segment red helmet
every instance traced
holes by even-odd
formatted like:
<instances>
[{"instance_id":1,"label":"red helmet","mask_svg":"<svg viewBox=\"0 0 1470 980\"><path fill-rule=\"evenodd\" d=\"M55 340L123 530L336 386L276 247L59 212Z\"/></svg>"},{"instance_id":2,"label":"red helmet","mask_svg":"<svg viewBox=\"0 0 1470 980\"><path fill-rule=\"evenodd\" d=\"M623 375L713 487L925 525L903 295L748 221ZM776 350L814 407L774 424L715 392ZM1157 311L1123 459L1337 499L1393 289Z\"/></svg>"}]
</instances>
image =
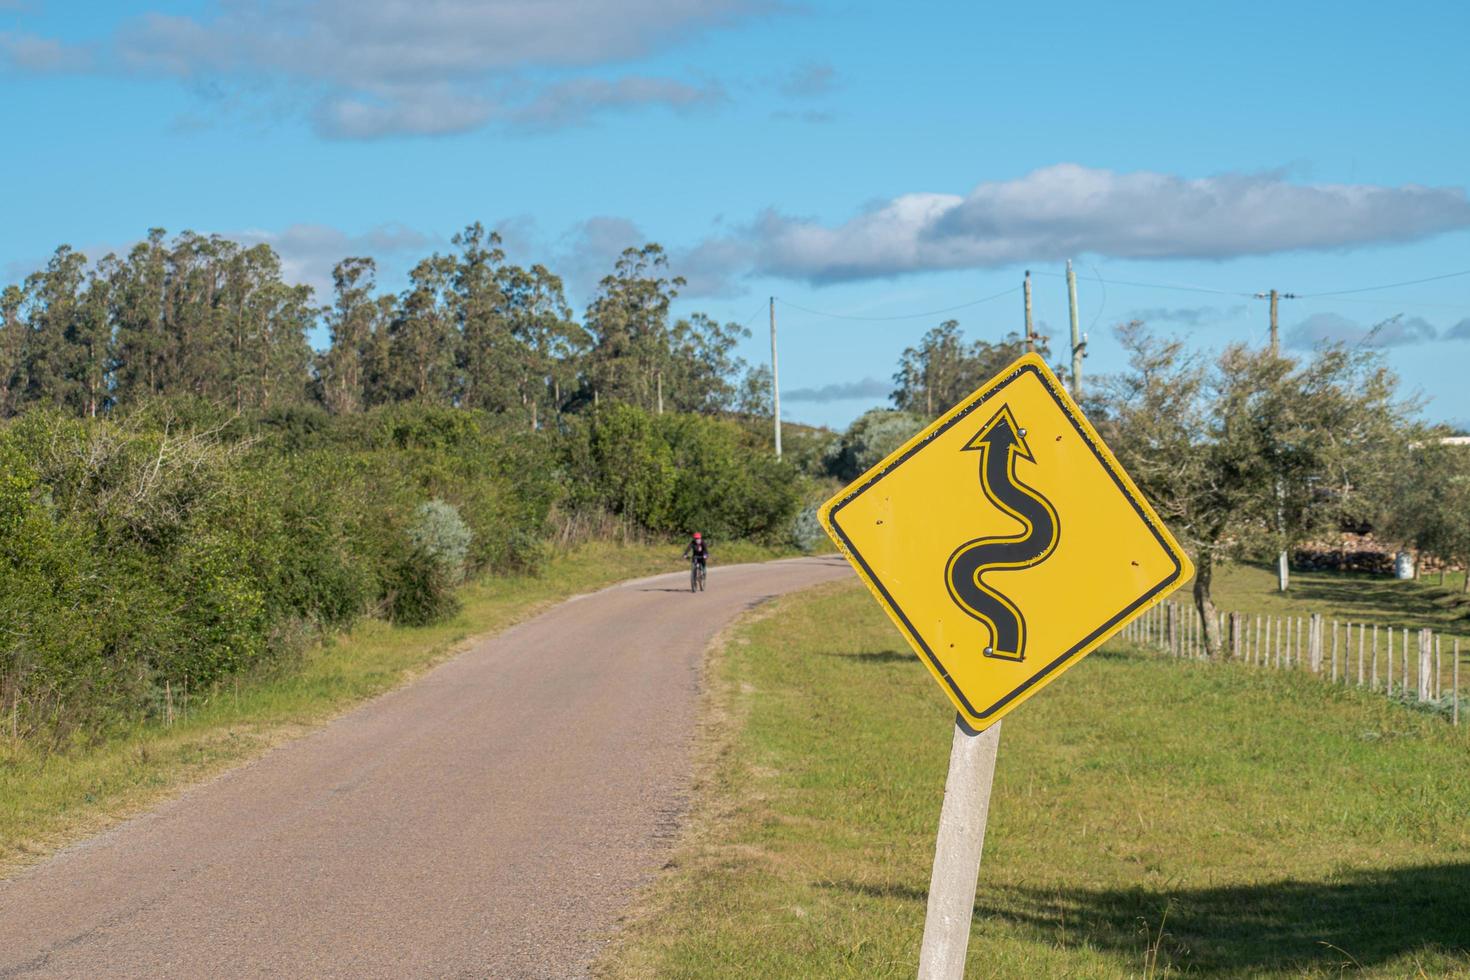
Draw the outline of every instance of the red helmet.
<instances>
[{"instance_id":1,"label":"red helmet","mask_svg":"<svg viewBox=\"0 0 1470 980\"><path fill-rule=\"evenodd\" d=\"M693 538L696 539L701 539L701 535L700 532L694 532L693 534Z\"/></svg>"}]
</instances>

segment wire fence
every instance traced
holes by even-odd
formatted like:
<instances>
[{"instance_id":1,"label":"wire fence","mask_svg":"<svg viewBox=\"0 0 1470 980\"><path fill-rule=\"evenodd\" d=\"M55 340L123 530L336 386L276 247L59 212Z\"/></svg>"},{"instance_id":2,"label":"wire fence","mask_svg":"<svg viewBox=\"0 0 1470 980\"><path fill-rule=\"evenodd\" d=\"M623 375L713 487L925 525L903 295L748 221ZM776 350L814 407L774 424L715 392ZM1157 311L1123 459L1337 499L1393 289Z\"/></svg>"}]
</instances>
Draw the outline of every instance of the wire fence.
<instances>
[{"instance_id":1,"label":"wire fence","mask_svg":"<svg viewBox=\"0 0 1470 980\"><path fill-rule=\"evenodd\" d=\"M1439 713L1457 727L1460 722L1460 637L1448 638L1429 628L1414 629L1327 619L1320 614L1290 615L1220 612L1217 621L1222 650L1230 659L1253 667L1310 672L1332 683L1363 688ZM1124 638L1180 658L1208 659L1202 619L1191 606L1177 602L1166 602L1153 606L1123 629Z\"/></svg>"}]
</instances>

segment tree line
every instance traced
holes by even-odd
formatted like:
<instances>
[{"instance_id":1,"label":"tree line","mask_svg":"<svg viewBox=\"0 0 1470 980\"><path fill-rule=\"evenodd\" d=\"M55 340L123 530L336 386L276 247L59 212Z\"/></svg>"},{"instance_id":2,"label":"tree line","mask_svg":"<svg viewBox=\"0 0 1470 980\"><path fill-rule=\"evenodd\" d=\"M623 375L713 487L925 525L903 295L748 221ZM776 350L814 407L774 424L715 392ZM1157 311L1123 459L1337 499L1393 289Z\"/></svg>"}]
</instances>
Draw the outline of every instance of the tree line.
<instances>
[{"instance_id":1,"label":"tree line","mask_svg":"<svg viewBox=\"0 0 1470 980\"><path fill-rule=\"evenodd\" d=\"M453 252L427 256L413 267L402 292L380 292L373 258L349 256L334 268L331 301L319 307L311 287L284 282L280 258L266 243L248 247L222 237L185 232L171 239L155 228L123 257L111 254L94 263L68 245L57 249L45 267L0 293L0 417L16 416L30 406L49 406L89 418L161 397L190 396L248 411L314 404L340 415L404 401L482 409L534 430L561 415L608 400L659 412L760 413L769 399L769 373L751 368L733 353L744 329L700 314L672 320L669 308L685 281L670 274L664 249L653 243L624 251L579 320L567 302L562 279L544 265L519 266L507 262L499 235L474 222L452 239ZM307 334L322 323L331 337L326 351L313 351Z\"/></svg>"}]
</instances>

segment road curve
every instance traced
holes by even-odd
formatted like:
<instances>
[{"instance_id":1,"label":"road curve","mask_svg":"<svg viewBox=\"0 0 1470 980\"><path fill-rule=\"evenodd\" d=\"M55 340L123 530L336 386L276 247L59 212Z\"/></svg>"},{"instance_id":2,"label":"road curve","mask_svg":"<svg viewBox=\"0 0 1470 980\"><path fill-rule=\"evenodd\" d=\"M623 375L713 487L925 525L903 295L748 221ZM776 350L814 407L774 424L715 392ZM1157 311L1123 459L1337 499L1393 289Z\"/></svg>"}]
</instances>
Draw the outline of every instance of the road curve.
<instances>
[{"instance_id":1,"label":"road curve","mask_svg":"<svg viewBox=\"0 0 1470 980\"><path fill-rule=\"evenodd\" d=\"M413 683L6 882L0 882L0 977L368 977L560 977L584 975L637 885L658 867L686 802L701 655L716 632L743 610L782 593L849 574L840 558L815 558L711 569L708 593L689 595L686 572L631 582L572 600L477 645Z\"/></svg>"}]
</instances>

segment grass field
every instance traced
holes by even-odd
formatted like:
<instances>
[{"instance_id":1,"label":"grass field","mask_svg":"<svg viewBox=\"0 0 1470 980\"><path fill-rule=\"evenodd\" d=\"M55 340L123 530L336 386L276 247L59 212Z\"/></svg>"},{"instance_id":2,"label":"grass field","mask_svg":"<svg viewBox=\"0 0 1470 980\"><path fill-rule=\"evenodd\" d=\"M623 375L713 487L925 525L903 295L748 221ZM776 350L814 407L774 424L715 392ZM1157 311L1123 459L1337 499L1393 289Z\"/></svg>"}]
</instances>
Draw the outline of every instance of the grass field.
<instances>
[{"instance_id":1,"label":"grass field","mask_svg":"<svg viewBox=\"0 0 1470 980\"><path fill-rule=\"evenodd\" d=\"M1332 687L1311 676L1171 659L1116 644L1091 656L1006 720L969 954L970 977L1323 976L1349 972L1388 977L1470 975L1470 734L1358 690ZM915 972L953 711L864 590L848 583L788 598L732 632L711 663L697 800L685 840L599 968L610 977L904 977ZM1253 597L1255 569L1232 572L1221 593Z\"/></svg>"},{"instance_id":2,"label":"grass field","mask_svg":"<svg viewBox=\"0 0 1470 980\"><path fill-rule=\"evenodd\" d=\"M558 557L537 577L485 578L462 589L463 610L448 622L421 628L402 628L371 621L308 652L302 661L266 675L248 678L178 705L180 716L174 725L144 724L102 744L44 756L35 747L0 738L0 877L9 874L70 842L93 834L190 784L254 756L284 740L311 730L353 705L395 687L463 648L466 640L502 629L568 596L624 579L684 568L677 545L622 546L595 543ZM730 564L773 557L771 550L733 541L719 548L719 562Z\"/></svg>"},{"instance_id":3,"label":"grass field","mask_svg":"<svg viewBox=\"0 0 1470 980\"><path fill-rule=\"evenodd\" d=\"M1293 572L1288 593L1278 593L1275 568L1252 564L1231 564L1216 572L1213 597L1221 610L1283 615L1304 615L1315 612L1346 622L1413 628L1425 627L1470 640L1470 595L1462 592L1463 573L1450 573L1445 584L1439 586L1437 575L1414 581L1398 581L1388 577L1363 573ZM1189 584L1173 596L1180 601L1190 601Z\"/></svg>"}]
</instances>

